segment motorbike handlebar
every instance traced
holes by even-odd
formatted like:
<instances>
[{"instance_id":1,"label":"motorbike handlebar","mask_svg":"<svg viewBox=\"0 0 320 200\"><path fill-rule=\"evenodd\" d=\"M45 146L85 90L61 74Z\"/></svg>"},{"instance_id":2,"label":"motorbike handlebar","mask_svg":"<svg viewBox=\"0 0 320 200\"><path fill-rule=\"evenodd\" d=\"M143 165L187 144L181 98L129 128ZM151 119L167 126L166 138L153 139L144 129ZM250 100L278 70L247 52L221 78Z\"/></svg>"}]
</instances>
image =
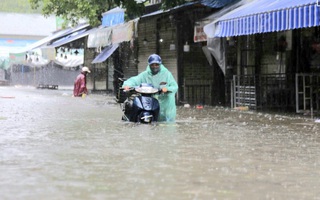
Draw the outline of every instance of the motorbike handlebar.
<instances>
[{"instance_id":1,"label":"motorbike handlebar","mask_svg":"<svg viewBox=\"0 0 320 200\"><path fill-rule=\"evenodd\" d=\"M140 88L138 87L130 87L126 89L124 88L120 88L120 90L124 91L122 92L127 92L136 91L136 88ZM166 87L161 87L161 85L159 89L158 87L158 94L171 93L173 92L168 90L165 92L162 91L162 89Z\"/></svg>"},{"instance_id":2,"label":"motorbike handlebar","mask_svg":"<svg viewBox=\"0 0 320 200\"><path fill-rule=\"evenodd\" d=\"M164 92L163 93L162 88L159 88L159 94L172 93L172 91L166 90L168 91Z\"/></svg>"},{"instance_id":3,"label":"motorbike handlebar","mask_svg":"<svg viewBox=\"0 0 320 200\"><path fill-rule=\"evenodd\" d=\"M122 90L123 92L127 92L132 91L136 88L134 87L129 87L129 89L121 88L119 89Z\"/></svg>"}]
</instances>

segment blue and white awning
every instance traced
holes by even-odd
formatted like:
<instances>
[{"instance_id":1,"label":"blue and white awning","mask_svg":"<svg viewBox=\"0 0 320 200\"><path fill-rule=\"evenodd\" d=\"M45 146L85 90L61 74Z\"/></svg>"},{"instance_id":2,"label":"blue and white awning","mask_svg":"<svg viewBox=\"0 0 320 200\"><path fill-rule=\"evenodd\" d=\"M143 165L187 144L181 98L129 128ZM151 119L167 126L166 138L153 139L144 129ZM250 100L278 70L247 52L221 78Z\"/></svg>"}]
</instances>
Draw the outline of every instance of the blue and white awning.
<instances>
[{"instance_id":1,"label":"blue and white awning","mask_svg":"<svg viewBox=\"0 0 320 200\"><path fill-rule=\"evenodd\" d=\"M318 4L318 0L255 0L238 8L222 16L213 22L205 26L204 30L208 37L225 37L247 35L261 33L282 31L310 27L319 26L320 22L320 7Z\"/></svg>"}]
</instances>

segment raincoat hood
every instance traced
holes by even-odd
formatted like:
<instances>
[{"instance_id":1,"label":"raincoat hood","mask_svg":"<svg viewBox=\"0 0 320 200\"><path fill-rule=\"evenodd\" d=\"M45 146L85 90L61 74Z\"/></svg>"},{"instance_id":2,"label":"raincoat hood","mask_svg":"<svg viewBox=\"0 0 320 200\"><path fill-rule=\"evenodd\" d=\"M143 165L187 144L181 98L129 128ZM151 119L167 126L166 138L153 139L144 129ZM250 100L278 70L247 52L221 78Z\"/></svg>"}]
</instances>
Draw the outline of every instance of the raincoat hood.
<instances>
[{"instance_id":1,"label":"raincoat hood","mask_svg":"<svg viewBox=\"0 0 320 200\"><path fill-rule=\"evenodd\" d=\"M161 64L160 63L159 70L157 73L153 74L155 73L153 73L150 65L148 65L146 69L147 71L150 75L155 75L159 73L164 70L165 70L169 71Z\"/></svg>"}]
</instances>

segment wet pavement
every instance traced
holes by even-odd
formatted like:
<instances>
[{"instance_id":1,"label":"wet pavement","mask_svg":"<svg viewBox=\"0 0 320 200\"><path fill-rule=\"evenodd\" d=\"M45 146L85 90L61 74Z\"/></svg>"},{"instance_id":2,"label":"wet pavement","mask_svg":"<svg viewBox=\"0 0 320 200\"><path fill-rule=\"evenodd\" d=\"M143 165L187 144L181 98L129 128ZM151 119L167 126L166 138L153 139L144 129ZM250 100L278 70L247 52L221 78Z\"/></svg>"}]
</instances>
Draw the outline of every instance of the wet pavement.
<instances>
[{"instance_id":1,"label":"wet pavement","mask_svg":"<svg viewBox=\"0 0 320 200\"><path fill-rule=\"evenodd\" d=\"M111 96L90 94L85 98L72 98L72 90L58 90L36 89L32 87L0 87L0 151L0 200L67 199L87 200L92 199L159 199L163 200L174 199L180 200L193 199L300 199L312 200L320 199L320 124L309 118L301 116L288 116L250 111L241 111L217 107L206 107L202 109L178 107L176 123L171 124L161 123L154 125L141 125L121 121L121 109Z\"/></svg>"}]
</instances>

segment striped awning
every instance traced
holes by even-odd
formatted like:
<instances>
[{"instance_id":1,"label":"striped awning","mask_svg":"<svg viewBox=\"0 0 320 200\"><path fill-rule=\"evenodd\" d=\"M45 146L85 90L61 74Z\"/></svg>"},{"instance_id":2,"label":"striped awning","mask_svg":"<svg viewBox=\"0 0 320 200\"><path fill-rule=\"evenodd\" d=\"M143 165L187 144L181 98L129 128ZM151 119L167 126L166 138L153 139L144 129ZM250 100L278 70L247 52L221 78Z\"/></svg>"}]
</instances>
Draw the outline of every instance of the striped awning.
<instances>
[{"instance_id":1,"label":"striped awning","mask_svg":"<svg viewBox=\"0 0 320 200\"><path fill-rule=\"evenodd\" d=\"M209 37L224 37L246 35L261 33L273 32L318 26L320 23L320 8L318 4L318 0L254 0L222 16L213 22L207 25L204 29L206 33Z\"/></svg>"}]
</instances>

